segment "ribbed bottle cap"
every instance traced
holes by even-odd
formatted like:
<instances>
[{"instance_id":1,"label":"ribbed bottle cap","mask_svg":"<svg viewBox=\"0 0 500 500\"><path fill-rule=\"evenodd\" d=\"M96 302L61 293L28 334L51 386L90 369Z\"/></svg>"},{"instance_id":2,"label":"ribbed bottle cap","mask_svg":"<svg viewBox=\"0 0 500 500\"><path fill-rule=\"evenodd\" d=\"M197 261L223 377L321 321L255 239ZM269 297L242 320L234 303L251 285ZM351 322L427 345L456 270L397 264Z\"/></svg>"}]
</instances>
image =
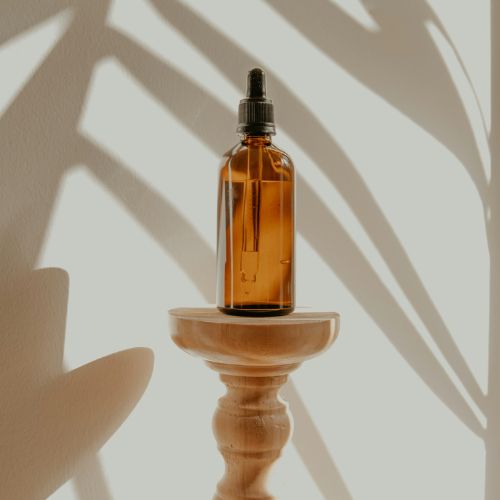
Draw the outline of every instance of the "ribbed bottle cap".
<instances>
[{"instance_id":1,"label":"ribbed bottle cap","mask_svg":"<svg viewBox=\"0 0 500 500\"><path fill-rule=\"evenodd\" d=\"M239 105L238 122L237 132L245 134L275 134L274 109L272 101L266 98L266 80L264 71L260 68L255 68L248 72L247 83L247 93L246 98L241 100Z\"/></svg>"}]
</instances>

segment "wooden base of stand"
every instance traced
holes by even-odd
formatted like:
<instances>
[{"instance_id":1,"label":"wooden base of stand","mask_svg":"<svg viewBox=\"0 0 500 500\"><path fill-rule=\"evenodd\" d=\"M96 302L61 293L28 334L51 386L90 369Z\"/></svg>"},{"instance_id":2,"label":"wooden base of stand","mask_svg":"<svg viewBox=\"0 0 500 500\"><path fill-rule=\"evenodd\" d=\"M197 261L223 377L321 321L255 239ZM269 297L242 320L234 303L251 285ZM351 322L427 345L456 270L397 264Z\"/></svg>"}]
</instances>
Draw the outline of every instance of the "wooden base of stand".
<instances>
[{"instance_id":1,"label":"wooden base of stand","mask_svg":"<svg viewBox=\"0 0 500 500\"><path fill-rule=\"evenodd\" d=\"M286 405L278 395L290 372L299 367L302 362L317 355L329 347L339 332L339 315L335 313L294 313L288 316L261 318L240 317L225 315L215 309L175 309L170 311L172 338L179 347L191 354L203 358L211 368L219 373L222 381L227 386L227 393L221 398L214 416L213 427L219 450L223 456L226 464L226 473L218 485L214 500L270 500L274 498L266 491L266 480L270 467L278 458L291 433L291 419Z\"/></svg>"}]
</instances>

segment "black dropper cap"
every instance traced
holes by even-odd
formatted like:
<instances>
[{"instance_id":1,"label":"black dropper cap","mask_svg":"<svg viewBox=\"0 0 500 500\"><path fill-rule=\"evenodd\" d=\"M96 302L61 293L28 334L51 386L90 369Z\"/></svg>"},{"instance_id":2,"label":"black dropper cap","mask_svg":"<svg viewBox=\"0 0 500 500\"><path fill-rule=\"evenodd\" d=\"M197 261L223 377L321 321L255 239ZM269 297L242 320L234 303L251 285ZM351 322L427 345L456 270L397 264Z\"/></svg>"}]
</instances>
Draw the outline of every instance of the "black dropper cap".
<instances>
[{"instance_id":1,"label":"black dropper cap","mask_svg":"<svg viewBox=\"0 0 500 500\"><path fill-rule=\"evenodd\" d=\"M270 134L275 134L274 111L273 105L271 100L266 98L266 80L264 71L260 68L255 68L248 72L247 83L247 94L246 98L241 100L239 105L238 122L237 132L243 134L253 134L257 135Z\"/></svg>"}]
</instances>

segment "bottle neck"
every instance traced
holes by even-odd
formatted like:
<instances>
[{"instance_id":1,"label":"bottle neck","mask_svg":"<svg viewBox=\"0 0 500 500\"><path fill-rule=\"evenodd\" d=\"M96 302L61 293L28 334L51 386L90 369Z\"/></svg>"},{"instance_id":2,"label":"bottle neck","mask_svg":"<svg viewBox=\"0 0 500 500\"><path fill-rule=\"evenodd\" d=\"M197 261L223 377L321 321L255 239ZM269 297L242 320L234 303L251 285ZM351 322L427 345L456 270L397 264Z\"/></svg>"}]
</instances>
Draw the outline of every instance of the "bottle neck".
<instances>
[{"instance_id":1,"label":"bottle neck","mask_svg":"<svg viewBox=\"0 0 500 500\"><path fill-rule=\"evenodd\" d=\"M245 145L253 145L258 146L269 145L273 142L270 134L255 135L249 134L241 134L241 143Z\"/></svg>"}]
</instances>

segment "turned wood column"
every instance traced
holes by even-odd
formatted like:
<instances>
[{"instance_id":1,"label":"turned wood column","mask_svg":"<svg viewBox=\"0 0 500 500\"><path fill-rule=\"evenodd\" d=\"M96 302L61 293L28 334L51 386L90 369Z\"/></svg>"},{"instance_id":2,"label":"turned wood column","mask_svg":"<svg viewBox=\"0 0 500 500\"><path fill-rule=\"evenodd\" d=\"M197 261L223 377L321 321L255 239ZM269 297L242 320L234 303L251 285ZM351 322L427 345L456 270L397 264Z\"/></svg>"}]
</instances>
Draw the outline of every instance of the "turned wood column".
<instances>
[{"instance_id":1,"label":"turned wood column","mask_svg":"<svg viewBox=\"0 0 500 500\"><path fill-rule=\"evenodd\" d=\"M279 458L282 449L290 437L291 421L287 406L278 395L290 372L299 367L300 363L320 353L329 347L338 334L339 316L335 313L294 313L287 316L267 318L258 318L227 316L214 309L175 309L170 311L172 339L180 348L205 360L212 369L218 372L228 392L220 399L213 420L213 428L220 452L225 459L226 473L218 485L214 500L270 500L274 498L266 490L267 475L272 464Z\"/></svg>"}]
</instances>

